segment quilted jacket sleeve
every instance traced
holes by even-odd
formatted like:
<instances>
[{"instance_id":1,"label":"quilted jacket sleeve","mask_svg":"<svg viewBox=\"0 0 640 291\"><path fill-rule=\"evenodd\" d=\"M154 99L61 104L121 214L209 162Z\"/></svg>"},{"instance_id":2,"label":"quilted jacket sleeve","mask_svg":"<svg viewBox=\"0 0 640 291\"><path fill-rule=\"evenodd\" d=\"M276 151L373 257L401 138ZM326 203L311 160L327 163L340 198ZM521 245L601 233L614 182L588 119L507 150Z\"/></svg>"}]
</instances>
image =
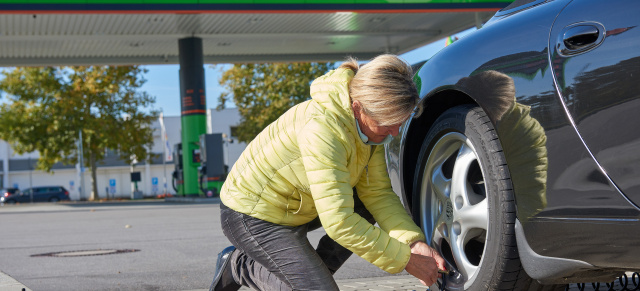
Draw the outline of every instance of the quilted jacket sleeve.
<instances>
[{"instance_id":1,"label":"quilted jacket sleeve","mask_svg":"<svg viewBox=\"0 0 640 291\"><path fill-rule=\"evenodd\" d=\"M353 210L354 205L353 192L350 183L350 175L347 164L351 149L348 148L344 133L340 132L336 123L330 126L326 119L313 119L298 133L298 142L310 186L310 190L321 222L327 234L337 242L361 257L389 273L397 273L403 270L409 260L410 254L409 246L393 238L381 229L370 224Z\"/></svg>"},{"instance_id":2,"label":"quilted jacket sleeve","mask_svg":"<svg viewBox=\"0 0 640 291\"><path fill-rule=\"evenodd\" d=\"M425 237L422 231L413 221L404 208L398 196L393 192L387 170L383 146L376 146L375 153L372 155L368 165L368 170L363 173L356 187L359 197L367 209L374 217L379 226L392 237L405 244L410 244L419 240L425 241Z\"/></svg>"}]
</instances>

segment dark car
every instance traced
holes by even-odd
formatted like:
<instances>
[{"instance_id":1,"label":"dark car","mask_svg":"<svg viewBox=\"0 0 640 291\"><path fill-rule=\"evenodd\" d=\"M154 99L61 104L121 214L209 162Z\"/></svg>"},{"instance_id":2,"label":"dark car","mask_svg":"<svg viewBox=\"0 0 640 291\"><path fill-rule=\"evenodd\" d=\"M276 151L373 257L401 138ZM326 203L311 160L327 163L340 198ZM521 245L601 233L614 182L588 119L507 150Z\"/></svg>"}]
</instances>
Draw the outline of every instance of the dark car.
<instances>
[{"instance_id":1,"label":"dark car","mask_svg":"<svg viewBox=\"0 0 640 291\"><path fill-rule=\"evenodd\" d=\"M0 189L0 203L4 203L4 199L9 196L19 194L19 192L20 192L18 188L2 188L4 189Z\"/></svg>"},{"instance_id":2,"label":"dark car","mask_svg":"<svg viewBox=\"0 0 640 291\"><path fill-rule=\"evenodd\" d=\"M38 187L28 188L22 191L12 194L4 196L0 198L0 202L11 204L15 203L36 202L56 202L64 200L69 200L69 193L64 187L60 186L40 186Z\"/></svg>"},{"instance_id":3,"label":"dark car","mask_svg":"<svg viewBox=\"0 0 640 291\"><path fill-rule=\"evenodd\" d=\"M404 200L407 209L424 231L430 244L442 254L453 273L446 277L447 290L521 290L535 285L538 290L563 290L563 284L574 282L609 282L626 271L640 270L640 82L640 1L622 0L580 0L526 1L515 2L497 13L485 26L447 47L427 61L416 74L415 79L424 109L423 113L404 124L399 135L387 148L388 168L394 189Z\"/></svg>"},{"instance_id":4,"label":"dark car","mask_svg":"<svg viewBox=\"0 0 640 291\"><path fill-rule=\"evenodd\" d=\"M2 188L4 189L0 189L0 197L7 197L10 195L14 195L14 194L19 192L19 189L17 188Z\"/></svg>"}]
</instances>

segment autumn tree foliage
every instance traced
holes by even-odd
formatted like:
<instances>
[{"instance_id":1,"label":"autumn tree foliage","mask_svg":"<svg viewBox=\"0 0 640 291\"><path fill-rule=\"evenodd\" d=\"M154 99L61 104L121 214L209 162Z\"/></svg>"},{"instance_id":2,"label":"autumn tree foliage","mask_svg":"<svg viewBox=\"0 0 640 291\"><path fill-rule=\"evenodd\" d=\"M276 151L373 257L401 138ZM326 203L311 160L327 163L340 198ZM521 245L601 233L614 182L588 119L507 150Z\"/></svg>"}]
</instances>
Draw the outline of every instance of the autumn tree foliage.
<instances>
[{"instance_id":1,"label":"autumn tree foliage","mask_svg":"<svg viewBox=\"0 0 640 291\"><path fill-rule=\"evenodd\" d=\"M310 99L310 85L312 81L334 68L334 63L274 63L270 64L235 64L224 72L219 82L226 90L219 98L219 109L225 108L226 104L231 101L237 106L242 119L237 129L237 137L240 142L249 142L268 125L293 106L306 100Z\"/></svg>"},{"instance_id":2,"label":"autumn tree foliage","mask_svg":"<svg viewBox=\"0 0 640 291\"><path fill-rule=\"evenodd\" d=\"M149 126L158 117L158 111L151 109L156 99L144 92L137 91L145 81L143 77L145 70L137 66L81 66L77 67L23 67L3 71L4 78L0 82L0 88L3 92L3 102L0 106L0 139L7 141L18 154L38 151L40 155L37 168L48 172L56 162L71 164L78 162L77 142L82 131L83 159L91 171L92 183L91 200L98 198L96 175L97 163L105 158L106 149L116 150L124 161L130 164L134 159L143 160L149 158L149 150L153 142L153 129Z\"/></svg>"}]
</instances>

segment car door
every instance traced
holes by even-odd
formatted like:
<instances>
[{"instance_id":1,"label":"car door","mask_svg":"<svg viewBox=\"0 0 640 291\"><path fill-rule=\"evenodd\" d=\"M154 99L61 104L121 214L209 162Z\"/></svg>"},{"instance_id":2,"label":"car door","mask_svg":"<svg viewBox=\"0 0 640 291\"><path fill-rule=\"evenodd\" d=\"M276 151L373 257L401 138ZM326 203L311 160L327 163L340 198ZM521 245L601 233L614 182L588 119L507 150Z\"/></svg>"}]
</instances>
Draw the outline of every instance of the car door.
<instances>
[{"instance_id":1,"label":"car door","mask_svg":"<svg viewBox=\"0 0 640 291\"><path fill-rule=\"evenodd\" d=\"M21 191L18 196L17 194L15 197L16 202L23 202L21 203L31 202L31 197L33 189L31 188Z\"/></svg>"},{"instance_id":2,"label":"car door","mask_svg":"<svg viewBox=\"0 0 640 291\"><path fill-rule=\"evenodd\" d=\"M48 190L48 196L47 200L49 200L54 197L58 199L58 200L62 200L63 192L61 188L59 187L49 187Z\"/></svg>"},{"instance_id":3,"label":"car door","mask_svg":"<svg viewBox=\"0 0 640 291\"><path fill-rule=\"evenodd\" d=\"M33 188L33 192L34 194L33 196L34 202L44 202L48 201L48 193L47 188Z\"/></svg>"},{"instance_id":4,"label":"car door","mask_svg":"<svg viewBox=\"0 0 640 291\"><path fill-rule=\"evenodd\" d=\"M561 95L566 108L585 143L596 160L627 198L640 205L640 133L640 33L640 18L637 13L640 9L640 1L630 0L603 1L599 0L577 0L571 2L556 19L550 35L550 47L554 48L551 58L556 86Z\"/></svg>"}]
</instances>

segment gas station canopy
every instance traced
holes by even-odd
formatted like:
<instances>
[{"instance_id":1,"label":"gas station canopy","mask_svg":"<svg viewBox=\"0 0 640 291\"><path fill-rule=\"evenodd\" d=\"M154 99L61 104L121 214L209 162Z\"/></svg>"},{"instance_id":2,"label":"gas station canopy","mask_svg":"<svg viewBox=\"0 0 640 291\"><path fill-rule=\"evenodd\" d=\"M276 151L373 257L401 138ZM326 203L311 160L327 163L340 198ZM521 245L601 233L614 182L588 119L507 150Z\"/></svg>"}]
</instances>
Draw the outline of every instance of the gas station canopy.
<instances>
[{"instance_id":1,"label":"gas station canopy","mask_svg":"<svg viewBox=\"0 0 640 291\"><path fill-rule=\"evenodd\" d=\"M85 65L116 64L177 64L179 60L178 40L191 37L202 38L204 63L316 61L340 61L350 54L364 60L385 52L400 54L485 22L499 9L513 1L495 0L489 1L475 0L458 1L452 0L353 0L349 1L325 0L141 0L134 1L120 0L0 0L0 66Z\"/></svg>"}]
</instances>

